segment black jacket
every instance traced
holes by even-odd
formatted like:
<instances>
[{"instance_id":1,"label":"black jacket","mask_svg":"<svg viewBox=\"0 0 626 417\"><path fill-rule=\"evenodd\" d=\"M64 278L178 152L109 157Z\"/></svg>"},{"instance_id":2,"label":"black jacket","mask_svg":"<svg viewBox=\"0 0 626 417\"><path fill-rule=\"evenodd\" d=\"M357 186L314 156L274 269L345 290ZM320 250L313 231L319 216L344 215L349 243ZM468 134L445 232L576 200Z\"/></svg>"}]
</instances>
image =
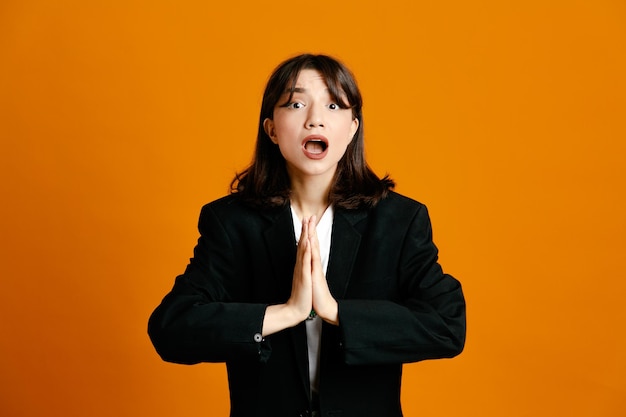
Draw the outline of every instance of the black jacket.
<instances>
[{"instance_id":1,"label":"black jacket","mask_svg":"<svg viewBox=\"0 0 626 417\"><path fill-rule=\"evenodd\" d=\"M338 302L340 326L323 325L320 364L320 407L322 416L347 417L401 417L400 390L402 364L427 359L453 357L463 350L465 338L465 302L459 281L443 272L437 261L437 249L432 240L430 220L425 206L398 194L392 193L371 210L335 210L327 278L331 292ZM301 324L262 339L260 335L266 305L283 303L289 298L296 252L294 230L289 206L266 211L253 209L241 203L235 194L203 206L199 223L200 238L185 273L177 278L174 287L152 314L148 330L154 346L164 360L178 363L227 362L232 417L296 417L309 414L310 402L305 325Z\"/></svg>"}]
</instances>

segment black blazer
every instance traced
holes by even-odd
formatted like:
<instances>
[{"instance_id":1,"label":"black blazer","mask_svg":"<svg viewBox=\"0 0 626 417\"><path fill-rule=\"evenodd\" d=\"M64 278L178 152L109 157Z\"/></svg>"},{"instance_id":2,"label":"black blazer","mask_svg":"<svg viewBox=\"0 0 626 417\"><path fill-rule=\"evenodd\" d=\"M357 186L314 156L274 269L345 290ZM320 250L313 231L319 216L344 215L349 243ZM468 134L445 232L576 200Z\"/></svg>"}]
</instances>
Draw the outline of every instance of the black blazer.
<instances>
[{"instance_id":1,"label":"black blazer","mask_svg":"<svg viewBox=\"0 0 626 417\"><path fill-rule=\"evenodd\" d=\"M432 240L430 220L425 206L398 194L392 193L371 210L335 210L327 278L331 292L338 302L340 326L323 325L321 346L319 399L322 416L347 417L401 417L400 388L402 364L427 359L453 357L463 350L465 338L465 302L459 281L443 272L437 261L437 249ZM290 295L296 248L290 206L264 211L253 209L241 203L235 194L203 206L199 223L200 238L185 273L177 278L172 290L152 314L148 328L154 346L164 360L178 363L227 362L232 417L294 417L309 415L310 405L306 336L304 323L262 339L260 335L266 305L286 302Z\"/></svg>"}]
</instances>

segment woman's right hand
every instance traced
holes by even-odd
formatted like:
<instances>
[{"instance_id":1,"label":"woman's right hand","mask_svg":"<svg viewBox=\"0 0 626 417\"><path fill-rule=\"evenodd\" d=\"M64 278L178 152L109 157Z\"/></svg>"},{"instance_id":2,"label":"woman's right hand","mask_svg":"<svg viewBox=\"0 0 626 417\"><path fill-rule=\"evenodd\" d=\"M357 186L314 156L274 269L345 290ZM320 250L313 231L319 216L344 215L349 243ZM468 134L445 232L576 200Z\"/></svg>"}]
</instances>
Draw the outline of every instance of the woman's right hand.
<instances>
[{"instance_id":1,"label":"woman's right hand","mask_svg":"<svg viewBox=\"0 0 626 417\"><path fill-rule=\"evenodd\" d=\"M291 296L285 304L273 305L268 306L265 313L262 332L263 337L297 325L308 317L312 308L313 289L312 288L312 252L311 243L309 239L309 231L311 227L315 228L316 222L315 216L303 219L301 235L297 246L296 262L293 275Z\"/></svg>"},{"instance_id":2,"label":"woman's right hand","mask_svg":"<svg viewBox=\"0 0 626 417\"><path fill-rule=\"evenodd\" d=\"M297 246L296 262L293 275L291 296L287 302L287 306L293 309L295 315L301 319L298 322L305 320L308 316L312 308L312 301L313 297L312 292L312 271L311 264L312 254L311 243L309 240L309 230L315 227L315 216L308 219L304 218L302 221L302 229L300 239Z\"/></svg>"}]
</instances>

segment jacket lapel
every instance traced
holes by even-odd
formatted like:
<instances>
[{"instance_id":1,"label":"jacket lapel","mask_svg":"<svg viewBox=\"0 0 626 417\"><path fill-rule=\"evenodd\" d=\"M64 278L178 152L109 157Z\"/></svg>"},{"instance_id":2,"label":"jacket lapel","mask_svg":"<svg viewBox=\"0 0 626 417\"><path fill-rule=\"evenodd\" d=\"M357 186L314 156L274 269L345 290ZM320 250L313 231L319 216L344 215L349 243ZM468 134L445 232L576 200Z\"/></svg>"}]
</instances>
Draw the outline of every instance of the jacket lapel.
<instances>
[{"instance_id":1,"label":"jacket lapel","mask_svg":"<svg viewBox=\"0 0 626 417\"><path fill-rule=\"evenodd\" d=\"M264 238L269 252L277 287L280 302L286 302L290 295L292 285L293 269L295 264L296 252L295 234L293 228L293 221L291 217L291 211L288 205L279 210L281 211L266 214L273 223L264 231Z\"/></svg>"},{"instance_id":2,"label":"jacket lapel","mask_svg":"<svg viewBox=\"0 0 626 417\"><path fill-rule=\"evenodd\" d=\"M357 223L366 218L367 214L365 211L361 210L350 211L337 209L335 214L331 239L331 246L329 263L326 276L330 290L333 296L340 299L344 297L347 289L354 264L361 240L361 234L355 227Z\"/></svg>"}]
</instances>

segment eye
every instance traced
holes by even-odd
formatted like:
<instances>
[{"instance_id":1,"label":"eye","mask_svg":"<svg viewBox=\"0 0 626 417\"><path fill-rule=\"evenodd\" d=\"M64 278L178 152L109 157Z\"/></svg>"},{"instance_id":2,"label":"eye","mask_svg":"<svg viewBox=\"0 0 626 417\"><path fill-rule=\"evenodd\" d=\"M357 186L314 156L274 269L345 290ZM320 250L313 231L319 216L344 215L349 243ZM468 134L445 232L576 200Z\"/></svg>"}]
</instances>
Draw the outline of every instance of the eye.
<instances>
[{"instance_id":1,"label":"eye","mask_svg":"<svg viewBox=\"0 0 626 417\"><path fill-rule=\"evenodd\" d=\"M336 110L340 109L339 105L335 103L332 103L328 105L328 108L331 110Z\"/></svg>"},{"instance_id":2,"label":"eye","mask_svg":"<svg viewBox=\"0 0 626 417\"><path fill-rule=\"evenodd\" d=\"M287 108L294 109L299 109L304 107L304 104L299 102L291 102L286 105Z\"/></svg>"}]
</instances>

